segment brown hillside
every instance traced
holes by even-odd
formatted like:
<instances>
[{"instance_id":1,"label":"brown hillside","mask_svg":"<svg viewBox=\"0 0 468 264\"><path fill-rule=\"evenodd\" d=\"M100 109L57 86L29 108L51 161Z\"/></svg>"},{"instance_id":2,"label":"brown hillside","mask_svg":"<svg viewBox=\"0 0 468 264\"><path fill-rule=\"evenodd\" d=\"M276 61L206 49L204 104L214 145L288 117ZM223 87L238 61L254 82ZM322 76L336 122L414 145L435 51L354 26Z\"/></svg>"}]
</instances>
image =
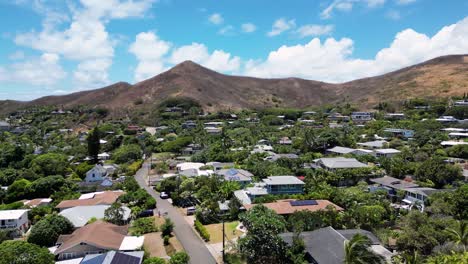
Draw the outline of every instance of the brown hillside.
<instances>
[{"instance_id":1,"label":"brown hillside","mask_svg":"<svg viewBox=\"0 0 468 264\"><path fill-rule=\"evenodd\" d=\"M364 109L374 105L379 101L400 100L415 97L444 97L458 95L468 92L468 55L452 55L437 58L429 61L379 76L357 80L340 84L332 84L296 78L274 79L265 79L224 75L208 69L189 61L184 62L167 71L147 80L132 85L121 82L96 90L84 91L62 96L47 96L30 102L0 101L0 113L5 113L24 106L37 105L61 105L68 106L81 105L98 106L107 108L114 112L122 113L126 111L136 109L147 110L154 105L169 97L187 97L195 99L202 104L205 109L210 110L252 108L261 108L274 106L293 107L304 107L339 102L344 100L357 103Z\"/></svg>"}]
</instances>

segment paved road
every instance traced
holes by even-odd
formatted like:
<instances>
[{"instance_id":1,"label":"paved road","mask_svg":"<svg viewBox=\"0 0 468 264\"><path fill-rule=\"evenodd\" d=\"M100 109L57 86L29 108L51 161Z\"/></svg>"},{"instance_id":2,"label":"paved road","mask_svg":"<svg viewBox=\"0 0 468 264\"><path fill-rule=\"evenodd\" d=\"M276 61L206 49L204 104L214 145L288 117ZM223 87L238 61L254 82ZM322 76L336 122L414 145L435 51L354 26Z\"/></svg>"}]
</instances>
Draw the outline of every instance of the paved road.
<instances>
[{"instance_id":1,"label":"paved road","mask_svg":"<svg viewBox=\"0 0 468 264\"><path fill-rule=\"evenodd\" d=\"M140 186L145 189L148 193L156 199L158 210L168 213L168 217L175 223L174 232L176 236L181 243L187 253L190 257L190 264L216 264L215 260L201 239L195 234L193 229L186 221L181 213L166 200L161 199L157 193L150 187L146 185L144 178L148 173L149 163L145 162L140 170L136 172L135 178Z\"/></svg>"}]
</instances>

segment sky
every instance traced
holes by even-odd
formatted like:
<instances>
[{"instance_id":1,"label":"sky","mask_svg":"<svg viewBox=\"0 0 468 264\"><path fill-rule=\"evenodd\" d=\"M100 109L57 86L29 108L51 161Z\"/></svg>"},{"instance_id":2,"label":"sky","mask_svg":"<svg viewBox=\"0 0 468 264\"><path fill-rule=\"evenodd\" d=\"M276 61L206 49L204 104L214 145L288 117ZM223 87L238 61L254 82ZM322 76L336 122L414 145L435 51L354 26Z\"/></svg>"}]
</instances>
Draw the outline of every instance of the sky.
<instances>
[{"instance_id":1,"label":"sky","mask_svg":"<svg viewBox=\"0 0 468 264\"><path fill-rule=\"evenodd\" d=\"M234 1L208 0L0 0L0 99L30 100L47 95L57 95L103 87L119 81L135 83L156 75L188 59L217 71L228 74L269 78L297 77L314 80L337 83L378 75L443 55L454 54L468 54L468 0L306 0L238 0Z\"/></svg>"}]
</instances>

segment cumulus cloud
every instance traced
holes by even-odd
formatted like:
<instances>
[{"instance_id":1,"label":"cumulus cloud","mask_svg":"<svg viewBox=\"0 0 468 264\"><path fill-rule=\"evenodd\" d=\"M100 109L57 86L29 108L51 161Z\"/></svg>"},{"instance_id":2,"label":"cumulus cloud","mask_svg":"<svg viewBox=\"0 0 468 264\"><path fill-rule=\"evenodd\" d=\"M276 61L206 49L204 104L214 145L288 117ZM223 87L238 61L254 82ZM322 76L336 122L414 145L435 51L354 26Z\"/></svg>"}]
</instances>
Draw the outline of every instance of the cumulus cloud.
<instances>
[{"instance_id":1,"label":"cumulus cloud","mask_svg":"<svg viewBox=\"0 0 468 264\"><path fill-rule=\"evenodd\" d=\"M219 34L228 36L230 35L234 35L235 33L235 29L232 25L228 25L223 27L218 31Z\"/></svg>"},{"instance_id":2,"label":"cumulus cloud","mask_svg":"<svg viewBox=\"0 0 468 264\"><path fill-rule=\"evenodd\" d=\"M241 28L244 33L251 33L255 31L256 31L256 27L255 24L251 23L245 23L241 25Z\"/></svg>"},{"instance_id":3,"label":"cumulus cloud","mask_svg":"<svg viewBox=\"0 0 468 264\"><path fill-rule=\"evenodd\" d=\"M156 0L80 0L80 6L70 6L71 18L70 23L64 27L62 24L68 21L67 16L61 17L58 12L42 4L37 4L36 9L43 13L45 17L42 30L38 32L32 31L26 33L18 34L15 38L15 44L28 47L47 53L52 53L61 55L66 59L79 62L73 73L74 81L78 87L87 88L94 88L109 83L108 75L108 71L112 63L116 41L111 37L106 28L106 24L111 20L143 16ZM41 3L41 1L34 1L34 3Z\"/></svg>"},{"instance_id":4,"label":"cumulus cloud","mask_svg":"<svg viewBox=\"0 0 468 264\"><path fill-rule=\"evenodd\" d=\"M53 85L62 79L66 77L66 73L62 68L60 64L60 58L57 54L47 53L43 53L40 57L14 63L8 66L0 67L0 81L5 82L26 84L33 85Z\"/></svg>"},{"instance_id":5,"label":"cumulus cloud","mask_svg":"<svg viewBox=\"0 0 468 264\"><path fill-rule=\"evenodd\" d=\"M229 53L225 52L221 50L216 50L209 54L208 48L203 44L197 43L193 43L190 45L181 46L173 51L168 62L172 64L177 64L187 60L191 60L204 66L217 71L226 72L235 72L239 70L241 64L241 60L238 56L233 56Z\"/></svg>"},{"instance_id":6,"label":"cumulus cloud","mask_svg":"<svg viewBox=\"0 0 468 264\"><path fill-rule=\"evenodd\" d=\"M360 59L352 57L354 45L353 40L346 38L339 39L329 38L322 43L317 37L305 45L283 46L274 51L270 52L266 60L260 61L248 61L245 66L245 74L261 77L285 77L294 76L332 82L341 82L381 74L443 55L468 53L468 17L455 24L444 27L432 37L417 32L411 29L407 29L398 33L391 44L377 53L373 59Z\"/></svg>"},{"instance_id":7,"label":"cumulus cloud","mask_svg":"<svg viewBox=\"0 0 468 264\"><path fill-rule=\"evenodd\" d=\"M139 62L135 71L134 77L136 81L140 81L159 73L165 70L164 62L163 57L167 54L171 47L171 43L160 39L154 32L142 32L137 35L135 41L131 45L129 49L130 52L135 55Z\"/></svg>"},{"instance_id":8,"label":"cumulus cloud","mask_svg":"<svg viewBox=\"0 0 468 264\"><path fill-rule=\"evenodd\" d=\"M308 25L304 25L300 27L296 30L296 32L301 38L312 36L317 36L330 34L333 31L334 27L333 25L320 25L310 24Z\"/></svg>"},{"instance_id":9,"label":"cumulus cloud","mask_svg":"<svg viewBox=\"0 0 468 264\"><path fill-rule=\"evenodd\" d=\"M224 20L221 14L217 13L215 13L213 14L208 17L208 21L213 24L218 25L222 24Z\"/></svg>"},{"instance_id":10,"label":"cumulus cloud","mask_svg":"<svg viewBox=\"0 0 468 264\"><path fill-rule=\"evenodd\" d=\"M271 31L266 34L271 37L279 35L286 31L287 31L295 27L296 26L295 21L294 19L288 20L284 18L279 18L281 19L277 19L273 24Z\"/></svg>"}]
</instances>

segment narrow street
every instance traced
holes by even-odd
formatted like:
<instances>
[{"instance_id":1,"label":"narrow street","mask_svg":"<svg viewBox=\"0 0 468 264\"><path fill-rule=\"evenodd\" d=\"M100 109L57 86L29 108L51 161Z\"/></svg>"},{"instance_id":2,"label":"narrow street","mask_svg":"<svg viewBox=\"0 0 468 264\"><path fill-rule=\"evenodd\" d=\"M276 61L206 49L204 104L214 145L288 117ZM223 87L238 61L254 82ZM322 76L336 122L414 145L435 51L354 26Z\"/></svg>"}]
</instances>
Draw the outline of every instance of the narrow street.
<instances>
[{"instance_id":1,"label":"narrow street","mask_svg":"<svg viewBox=\"0 0 468 264\"><path fill-rule=\"evenodd\" d=\"M135 173L135 178L140 186L140 187L144 189L157 200L157 208L162 214L167 212L167 216L174 222L174 232L178 239L181 243L187 253L190 257L190 264L215 264L216 262L203 241L200 239L192 228L186 221L183 215L166 200L161 199L157 193L151 187L146 185L145 178L148 173L150 164L146 161L142 166L142 168Z\"/></svg>"}]
</instances>

